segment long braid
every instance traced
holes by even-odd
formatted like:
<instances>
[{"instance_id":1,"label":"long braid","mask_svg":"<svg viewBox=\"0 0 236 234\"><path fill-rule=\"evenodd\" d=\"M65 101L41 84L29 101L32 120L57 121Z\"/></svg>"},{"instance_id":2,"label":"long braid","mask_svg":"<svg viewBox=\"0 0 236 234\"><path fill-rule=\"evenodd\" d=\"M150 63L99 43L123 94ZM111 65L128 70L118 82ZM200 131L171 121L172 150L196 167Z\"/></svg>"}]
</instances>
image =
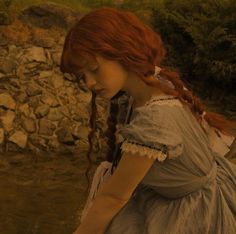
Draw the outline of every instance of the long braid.
<instances>
[{"instance_id":1,"label":"long braid","mask_svg":"<svg viewBox=\"0 0 236 234\"><path fill-rule=\"evenodd\" d=\"M223 133L227 135L235 135L236 126L236 122L227 119L222 115L212 112L205 112L206 108L198 97L194 96L192 92L186 88L178 73L171 70L167 68L161 68L157 66L152 66L153 71L148 71L155 75L151 76L146 76L144 73L141 78L147 85L158 88L164 92L164 93L172 95L180 100L184 104L188 106L199 123L201 123L201 120L204 119L208 122L208 124L215 128L219 130Z\"/></svg>"},{"instance_id":2,"label":"long braid","mask_svg":"<svg viewBox=\"0 0 236 234\"><path fill-rule=\"evenodd\" d=\"M109 111L109 115L107 121L107 125L108 127L104 134L107 139L106 139L108 147L108 151L106 155L106 160L110 162L112 162L113 158L113 154L115 146L116 138L115 134L116 130L117 120L117 116L119 111L119 107L117 102L111 102L110 105Z\"/></svg>"},{"instance_id":3,"label":"long braid","mask_svg":"<svg viewBox=\"0 0 236 234\"><path fill-rule=\"evenodd\" d=\"M116 127L119 121L120 124L124 123L126 114L126 110L129 103L125 100L129 100L124 96L121 96L126 93L122 91L119 91L112 99L110 103L109 114L107 121L107 129L104 133L104 137L107 138L108 151L105 157L107 161L111 162L115 162L115 167L118 162L119 162L121 155L121 150L118 146L118 151L114 156L115 149L117 145L116 144L116 137L115 133L117 128ZM90 184L89 173L92 164L91 155L93 148L93 138L95 134L96 128L96 116L97 112L96 101L96 94L92 92L91 109L90 122L89 120L91 130L88 136L89 145L89 149L86 156L89 162L89 164L87 168L85 173L87 180L87 188L85 192L86 193L88 192ZM119 111L122 111L121 115L118 115ZM122 99L120 103L118 98ZM119 120L117 117L120 116ZM123 104L121 105L118 104Z\"/></svg>"},{"instance_id":4,"label":"long braid","mask_svg":"<svg viewBox=\"0 0 236 234\"><path fill-rule=\"evenodd\" d=\"M192 112L198 121L199 122L204 118L210 125L218 129L224 133L227 134L235 134L234 131L235 127L235 123L234 121L226 120L222 115L212 112L205 112L206 108L205 106L197 96L194 96L192 92L188 89L186 87L184 83L177 72L171 71L167 68L162 68L159 73L162 77L163 76L169 80L174 86L176 91L175 96L177 96L180 100L181 101L189 106Z\"/></svg>"},{"instance_id":5,"label":"long braid","mask_svg":"<svg viewBox=\"0 0 236 234\"><path fill-rule=\"evenodd\" d=\"M91 107L91 111L90 118L89 122L91 131L90 131L88 135L89 149L86 155L87 158L89 162L89 164L87 168L85 173L87 181L87 187L85 193L87 193L89 189L90 184L89 173L90 170L92 166L92 163L91 154L93 150L93 139L95 135L96 129L96 117L97 113L96 100L96 93L92 92Z\"/></svg>"},{"instance_id":6,"label":"long braid","mask_svg":"<svg viewBox=\"0 0 236 234\"><path fill-rule=\"evenodd\" d=\"M119 91L112 99L110 103L109 116L107 120L107 125L108 127L105 133L105 135L107 139L108 151L106 155L106 160L110 162L113 162L113 165L117 166L116 165L120 159L121 151L120 147L117 147L116 139L116 135L115 133L117 129L117 125L119 124L123 124L125 120L127 105L128 107L128 100L125 94L125 92L121 91Z\"/></svg>"}]
</instances>

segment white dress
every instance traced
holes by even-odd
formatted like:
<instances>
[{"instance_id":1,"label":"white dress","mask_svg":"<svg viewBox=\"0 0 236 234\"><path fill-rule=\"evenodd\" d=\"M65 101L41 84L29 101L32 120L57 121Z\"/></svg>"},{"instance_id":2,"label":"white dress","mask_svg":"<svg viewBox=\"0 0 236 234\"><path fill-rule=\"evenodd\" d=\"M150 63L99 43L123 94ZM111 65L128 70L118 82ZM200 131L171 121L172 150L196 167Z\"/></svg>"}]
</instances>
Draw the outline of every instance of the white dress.
<instances>
[{"instance_id":1,"label":"white dress","mask_svg":"<svg viewBox=\"0 0 236 234\"><path fill-rule=\"evenodd\" d=\"M228 152L235 137L230 136L226 136L219 132L218 133L203 121L201 127L189 109L183 105L178 99L166 99L170 96L166 95L163 101L160 97L152 99L143 106L136 108L133 112L130 123L123 126L119 131L122 142L121 148L123 152L134 152L139 151L145 156L157 159L135 190L132 196L123 208L113 217L106 230L105 234L216 234L236 234L236 166L223 156Z\"/></svg>"}]
</instances>

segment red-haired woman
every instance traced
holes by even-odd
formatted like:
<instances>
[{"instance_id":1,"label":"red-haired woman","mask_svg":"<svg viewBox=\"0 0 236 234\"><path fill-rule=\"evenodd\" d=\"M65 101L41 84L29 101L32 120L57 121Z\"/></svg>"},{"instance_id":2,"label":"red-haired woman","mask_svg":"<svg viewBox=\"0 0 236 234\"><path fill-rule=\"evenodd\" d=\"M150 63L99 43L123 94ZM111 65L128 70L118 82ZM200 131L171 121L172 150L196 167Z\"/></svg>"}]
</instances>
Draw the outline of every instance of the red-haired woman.
<instances>
[{"instance_id":1,"label":"red-haired woman","mask_svg":"<svg viewBox=\"0 0 236 234\"><path fill-rule=\"evenodd\" d=\"M215 113L205 111L202 103L184 84L177 73L162 65L166 53L160 36L149 27L140 21L133 13L115 8L104 7L95 10L82 17L71 29L66 37L61 62L61 70L82 79L93 93L92 100L92 115L96 107L94 98L99 95L112 101L120 97L122 93L127 93L132 101L132 113L129 123L124 124L119 130L120 140L120 150L115 160L111 154L115 150L116 120L111 110L110 126L113 126L108 141L111 148L107 157L111 161L117 161L115 170L98 192L80 225L74 233L81 234L155 234L159 233L172 234L206 233L213 234L236 234L236 166L223 156L228 152L234 138L232 131L235 127L234 123Z\"/></svg>"}]
</instances>

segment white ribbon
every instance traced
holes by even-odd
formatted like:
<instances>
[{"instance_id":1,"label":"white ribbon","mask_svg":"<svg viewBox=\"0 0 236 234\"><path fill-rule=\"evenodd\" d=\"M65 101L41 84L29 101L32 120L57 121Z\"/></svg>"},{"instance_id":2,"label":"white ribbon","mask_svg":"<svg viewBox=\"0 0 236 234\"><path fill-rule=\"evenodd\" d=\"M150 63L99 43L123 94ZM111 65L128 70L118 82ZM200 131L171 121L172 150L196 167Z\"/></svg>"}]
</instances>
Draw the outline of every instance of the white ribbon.
<instances>
[{"instance_id":1,"label":"white ribbon","mask_svg":"<svg viewBox=\"0 0 236 234\"><path fill-rule=\"evenodd\" d=\"M161 67L155 66L155 70L154 75L155 77L161 73L159 72L163 69L159 68Z\"/></svg>"}]
</instances>

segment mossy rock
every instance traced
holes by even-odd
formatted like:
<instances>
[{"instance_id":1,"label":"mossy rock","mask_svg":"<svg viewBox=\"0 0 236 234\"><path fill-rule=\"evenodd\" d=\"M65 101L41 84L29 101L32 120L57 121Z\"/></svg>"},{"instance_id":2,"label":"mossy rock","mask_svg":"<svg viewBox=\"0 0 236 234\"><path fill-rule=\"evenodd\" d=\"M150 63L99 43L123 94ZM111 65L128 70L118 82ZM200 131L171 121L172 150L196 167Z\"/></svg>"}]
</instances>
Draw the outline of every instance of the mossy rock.
<instances>
[{"instance_id":1,"label":"mossy rock","mask_svg":"<svg viewBox=\"0 0 236 234\"><path fill-rule=\"evenodd\" d=\"M23 10L19 16L19 19L26 23L28 23L36 27L47 29L49 29L53 27L66 28L70 26L78 17L79 19L80 14L72 9L63 5L50 2L40 4L31 6Z\"/></svg>"}]
</instances>

